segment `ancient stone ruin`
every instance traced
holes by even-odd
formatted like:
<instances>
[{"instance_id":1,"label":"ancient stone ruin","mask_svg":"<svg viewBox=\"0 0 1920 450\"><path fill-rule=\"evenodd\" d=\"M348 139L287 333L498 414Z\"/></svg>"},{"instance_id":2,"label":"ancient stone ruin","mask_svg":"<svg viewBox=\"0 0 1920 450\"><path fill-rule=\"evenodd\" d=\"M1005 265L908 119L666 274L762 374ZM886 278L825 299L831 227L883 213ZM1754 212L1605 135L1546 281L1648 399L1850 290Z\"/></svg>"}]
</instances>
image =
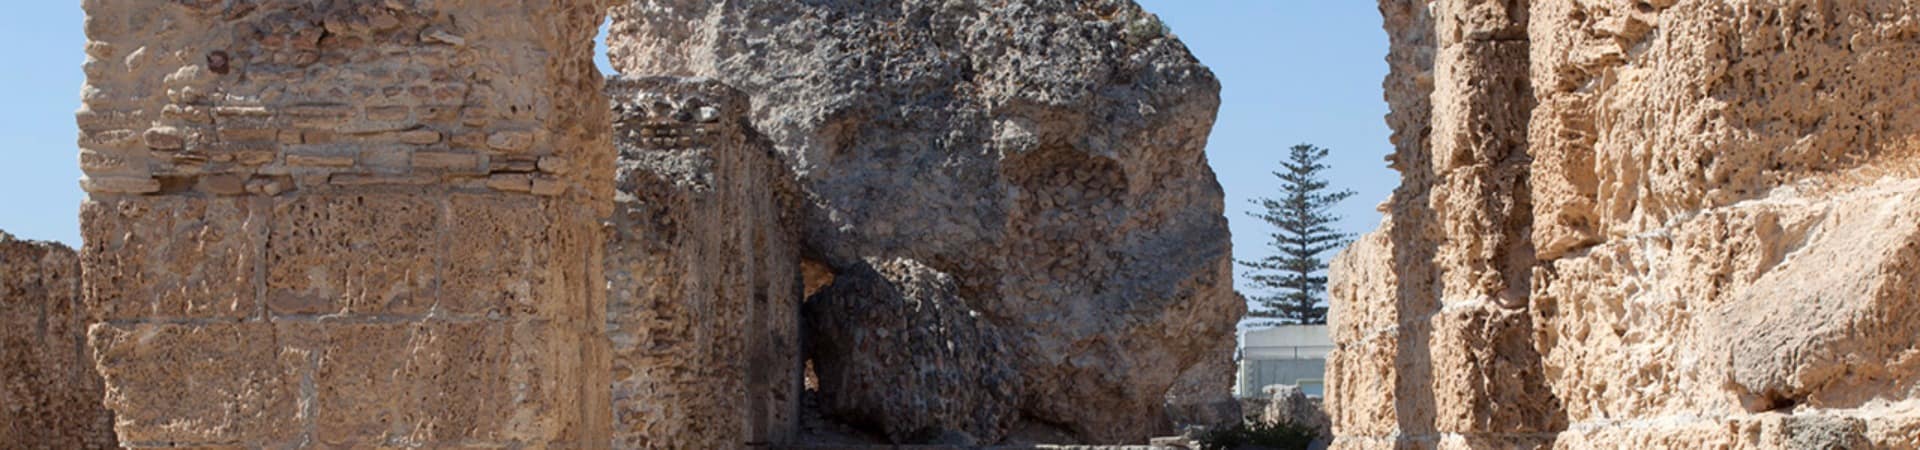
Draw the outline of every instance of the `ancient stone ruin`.
<instances>
[{"instance_id":1,"label":"ancient stone ruin","mask_svg":"<svg viewBox=\"0 0 1920 450\"><path fill-rule=\"evenodd\" d=\"M589 2L440 1L436 2L153 2L127 0L88 2L88 81L80 118L87 201L83 209L85 301L95 323L88 336L123 446L502 446L531 443L574 448L603 446L611 432L607 293L601 275L602 225L613 204L611 121L590 50L600 10Z\"/></svg>"},{"instance_id":2,"label":"ancient stone ruin","mask_svg":"<svg viewBox=\"0 0 1920 450\"><path fill-rule=\"evenodd\" d=\"M1203 157L1220 84L1152 15L1124 1L454 0L89 0L80 146L83 249L0 238L1 448L270 448L315 447L755 448L806 445L1128 443L1241 417L1228 398L1233 325L1244 309L1233 293L1221 191ZM1384 206L1388 218L1335 260L1328 406L1335 448L1920 448L1920 111L1919 6L1887 0L1380 0L1391 48L1386 92L1401 186ZM597 27L608 22L611 61L622 75L606 81L591 62Z\"/></svg>"},{"instance_id":3,"label":"ancient stone ruin","mask_svg":"<svg viewBox=\"0 0 1920 450\"><path fill-rule=\"evenodd\" d=\"M86 317L81 302L80 261L75 251L54 243L22 241L0 231L0 368L0 383L0 418L0 448L107 448L115 445L111 414L100 402L103 392L99 376L92 370L91 355L85 342Z\"/></svg>"},{"instance_id":4,"label":"ancient stone ruin","mask_svg":"<svg viewBox=\"0 0 1920 450\"><path fill-rule=\"evenodd\" d=\"M607 335L612 344L613 447L624 448L728 448L743 443L787 443L796 439L803 364L800 342L799 300L802 294L799 235L792 229L795 194L786 170L768 144L746 123L747 97L719 82L651 78L611 80L607 92L613 103L617 159L615 210L608 228L605 271L610 290Z\"/></svg>"},{"instance_id":5,"label":"ancient stone ruin","mask_svg":"<svg viewBox=\"0 0 1920 450\"><path fill-rule=\"evenodd\" d=\"M568 0L86 1L87 79L79 120L84 248L77 252L2 238L7 406L0 447L259 448L328 447L744 448L807 444L803 415L847 425L864 444L1133 443L1238 414L1209 414L1228 400L1233 325L1244 309L1232 290L1222 196L1202 153L1218 102L1218 81L1148 14L1129 1L905 2L889 7L775 1L713 2ZM594 35L610 16L617 78L606 81L592 64Z\"/></svg>"},{"instance_id":6,"label":"ancient stone ruin","mask_svg":"<svg viewBox=\"0 0 1920 450\"><path fill-rule=\"evenodd\" d=\"M1387 92L1396 148L1390 163L1403 174L1381 227L1341 255L1333 272L1334 340L1328 385L1336 448L1683 448L1920 449L1920 276L1920 161L1915 151L1920 125L1916 5L1893 1L1434 1L1382 0L1380 6L1392 44Z\"/></svg>"},{"instance_id":7,"label":"ancient stone ruin","mask_svg":"<svg viewBox=\"0 0 1920 450\"><path fill-rule=\"evenodd\" d=\"M1152 16L1128 1L951 1L845 2L648 0L614 8L608 43L613 66L624 73L709 77L739 88L753 99L752 122L791 166L805 195L800 227L808 258L844 277L807 308L826 405L858 421L890 416L888 435L939 434L941 425L990 443L1020 428L1066 432L1094 442L1135 442L1171 432L1166 415L1204 423L1207 408L1233 403L1220 383L1232 377L1233 328L1245 309L1232 290L1230 252L1221 190L1204 158L1205 143L1219 104L1219 82ZM972 389L983 379L995 389Z\"/></svg>"}]
</instances>

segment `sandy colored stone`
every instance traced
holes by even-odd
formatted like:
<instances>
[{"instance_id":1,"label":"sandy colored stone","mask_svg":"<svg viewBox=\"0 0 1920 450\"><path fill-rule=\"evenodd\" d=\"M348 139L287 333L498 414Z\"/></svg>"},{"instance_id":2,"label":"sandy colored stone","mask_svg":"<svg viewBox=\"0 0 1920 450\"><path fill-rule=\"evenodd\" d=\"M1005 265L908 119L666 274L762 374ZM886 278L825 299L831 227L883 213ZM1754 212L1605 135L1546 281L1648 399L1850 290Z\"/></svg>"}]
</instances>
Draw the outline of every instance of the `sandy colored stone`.
<instances>
[{"instance_id":1,"label":"sandy colored stone","mask_svg":"<svg viewBox=\"0 0 1920 450\"><path fill-rule=\"evenodd\" d=\"M480 164L480 156L473 154L422 151L412 153L411 165L416 168L429 169L464 170L468 171L475 170Z\"/></svg>"},{"instance_id":2,"label":"sandy colored stone","mask_svg":"<svg viewBox=\"0 0 1920 450\"><path fill-rule=\"evenodd\" d=\"M135 448L457 447L462 448L607 448L611 406L599 220L611 211L611 132L599 75L591 63L592 36L604 17L603 1L501 2L488 0L341 2L152 2L108 0L87 2L87 89L78 121L88 153L89 201L82 207L84 303L94 320L86 344L104 381L104 405L116 414L119 444ZM526 169L516 192L491 191L468 183L488 177L483 146L459 138L498 133L537 135L544 146L516 145L520 157L566 159L575 170L549 176L563 190L533 196Z\"/></svg>"},{"instance_id":3,"label":"sandy colored stone","mask_svg":"<svg viewBox=\"0 0 1920 450\"><path fill-rule=\"evenodd\" d=\"M1474 448L1547 445L1555 448L1904 448L1913 446L1912 403L1920 399L1914 268L1920 265L1920 184L1910 137L1920 118L1902 106L1913 93L1910 61L1920 48L1909 39L1914 6L1895 2L1841 2L1818 8L1750 1L1425 2L1382 0L1391 47L1387 94L1402 184L1385 206L1388 219L1335 260L1332 281L1335 351L1329 361L1329 397L1337 448Z\"/></svg>"},{"instance_id":4,"label":"sandy colored stone","mask_svg":"<svg viewBox=\"0 0 1920 450\"><path fill-rule=\"evenodd\" d=\"M266 242L266 202L248 198L210 198L162 197L150 199L87 202L81 209L86 302L93 317L104 320L140 318L235 319L259 316L260 304L254 281L263 261Z\"/></svg>"},{"instance_id":5,"label":"sandy colored stone","mask_svg":"<svg viewBox=\"0 0 1920 450\"><path fill-rule=\"evenodd\" d=\"M400 141L408 144L421 145L428 145L440 142L442 137L439 132L432 130L411 130L400 133L398 137Z\"/></svg>"},{"instance_id":6,"label":"sandy colored stone","mask_svg":"<svg viewBox=\"0 0 1920 450\"><path fill-rule=\"evenodd\" d=\"M311 195L275 201L266 278L268 310L277 315L313 315L334 313L423 314L434 305L438 243L444 228L444 212L435 200L406 195L384 194L327 196Z\"/></svg>"},{"instance_id":7,"label":"sandy colored stone","mask_svg":"<svg viewBox=\"0 0 1920 450\"><path fill-rule=\"evenodd\" d=\"M525 150L531 146L533 142L533 136L530 132L520 131L506 131L492 134L488 136L487 141L488 146L494 149L511 152Z\"/></svg>"},{"instance_id":8,"label":"sandy colored stone","mask_svg":"<svg viewBox=\"0 0 1920 450\"><path fill-rule=\"evenodd\" d=\"M616 448L738 448L749 444L793 442L798 432L800 384L800 242L792 212L796 201L787 172L761 137L744 125L748 98L732 88L709 80L621 77L609 82L618 154L615 183L618 195L604 260L608 282L607 338L612 344L614 427L612 442ZM676 110L710 108L723 120L699 121L694 114L675 114ZM669 143L644 137L665 134L698 137Z\"/></svg>"},{"instance_id":9,"label":"sandy colored stone","mask_svg":"<svg viewBox=\"0 0 1920 450\"><path fill-rule=\"evenodd\" d=\"M437 309L443 313L491 317L532 315L535 311L536 294L546 288L545 273L537 267L538 262L549 260L552 256L547 235L548 219L537 212L545 208L544 202L528 197L504 198L476 195L454 195L449 202L449 236L459 236L460 243L448 242L448 257L441 270L446 276L442 281Z\"/></svg>"},{"instance_id":10,"label":"sandy colored stone","mask_svg":"<svg viewBox=\"0 0 1920 450\"><path fill-rule=\"evenodd\" d=\"M88 193L111 194L121 193L130 194L140 194L156 192L160 190L161 186L159 180L149 177L97 176L90 176L80 180L81 188Z\"/></svg>"},{"instance_id":11,"label":"sandy colored stone","mask_svg":"<svg viewBox=\"0 0 1920 450\"><path fill-rule=\"evenodd\" d=\"M104 404L115 412L115 433L122 443L240 443L244 445L281 445L297 442L300 436L301 411L297 401L300 377L295 366L301 359L298 354L281 353L271 325L256 322L197 325L148 324L136 325L99 325L92 328L88 340L108 389Z\"/></svg>"},{"instance_id":12,"label":"sandy colored stone","mask_svg":"<svg viewBox=\"0 0 1920 450\"><path fill-rule=\"evenodd\" d=\"M1015 357L1001 362L1022 375L1021 415L1068 429L1077 441L1133 444L1174 431L1167 407L1229 403L1234 327L1245 307L1233 291L1223 196L1203 153L1218 105L1219 82L1153 15L1127 1L905 1L885 6L834 2L647 0L616 7L608 39L613 66L624 73L708 77L738 88L752 98L751 124L765 134L806 193L801 232L821 263L843 272L871 258L912 260L954 277L960 298L1009 338ZM667 147L692 137L647 135L639 137ZM682 108L666 111L698 120L702 110ZM902 391L902 399L932 394Z\"/></svg>"},{"instance_id":13,"label":"sandy colored stone","mask_svg":"<svg viewBox=\"0 0 1920 450\"><path fill-rule=\"evenodd\" d=\"M1271 400L1260 414L1259 419L1262 423L1288 425L1314 431L1323 438L1330 439L1329 420L1320 399L1310 398L1298 386L1286 385L1267 386L1263 391Z\"/></svg>"},{"instance_id":14,"label":"sandy colored stone","mask_svg":"<svg viewBox=\"0 0 1920 450\"><path fill-rule=\"evenodd\" d=\"M521 173L498 173L490 176L486 182L486 187L505 192L530 192L532 188L532 175Z\"/></svg>"},{"instance_id":15,"label":"sandy colored stone","mask_svg":"<svg viewBox=\"0 0 1920 450\"><path fill-rule=\"evenodd\" d=\"M115 448L112 413L99 403L104 394L99 374L92 370L92 351L84 345L88 319L81 301L80 259L75 251L55 243L19 240L0 231L0 406L0 440L0 447L98 449Z\"/></svg>"}]
</instances>

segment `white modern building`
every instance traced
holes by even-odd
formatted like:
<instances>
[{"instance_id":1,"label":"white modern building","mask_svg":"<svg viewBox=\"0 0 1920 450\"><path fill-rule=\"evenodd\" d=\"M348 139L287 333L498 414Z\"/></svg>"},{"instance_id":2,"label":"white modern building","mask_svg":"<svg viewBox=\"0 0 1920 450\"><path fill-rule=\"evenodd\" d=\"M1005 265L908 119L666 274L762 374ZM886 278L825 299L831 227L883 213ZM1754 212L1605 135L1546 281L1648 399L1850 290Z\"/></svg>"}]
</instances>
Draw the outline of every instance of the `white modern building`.
<instances>
[{"instance_id":1,"label":"white modern building","mask_svg":"<svg viewBox=\"0 0 1920 450\"><path fill-rule=\"evenodd\" d=\"M1272 327L1243 329L1240 336L1239 367L1235 391L1236 396L1247 398L1262 396L1264 386L1279 384L1298 385L1308 396L1323 396L1327 356L1333 348L1326 325L1281 325Z\"/></svg>"}]
</instances>

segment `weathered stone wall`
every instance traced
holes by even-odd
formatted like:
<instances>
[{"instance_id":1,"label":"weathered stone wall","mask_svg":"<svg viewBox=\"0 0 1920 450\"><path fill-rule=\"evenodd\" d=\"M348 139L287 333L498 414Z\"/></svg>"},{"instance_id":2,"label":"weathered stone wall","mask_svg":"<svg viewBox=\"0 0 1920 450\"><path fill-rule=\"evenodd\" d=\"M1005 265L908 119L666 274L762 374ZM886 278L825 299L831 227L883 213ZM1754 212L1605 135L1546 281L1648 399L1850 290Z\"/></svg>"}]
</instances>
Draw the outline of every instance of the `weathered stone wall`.
<instances>
[{"instance_id":1,"label":"weathered stone wall","mask_svg":"<svg viewBox=\"0 0 1920 450\"><path fill-rule=\"evenodd\" d=\"M81 302L79 257L73 250L55 243L18 240L0 231L0 384L0 432L0 448L25 449L115 449L112 415L101 403L102 387L99 375L92 370L91 355L84 343L87 319Z\"/></svg>"},{"instance_id":2,"label":"weathered stone wall","mask_svg":"<svg viewBox=\"0 0 1920 450\"><path fill-rule=\"evenodd\" d=\"M801 372L799 313L801 290L799 245L790 172L777 159L770 144L748 126L748 97L718 82L669 78L618 78L606 88L613 101L615 142L618 150L617 199L606 250L606 273L611 288L606 328L612 341L614 446L618 448L741 448L750 444L788 443L797 431Z\"/></svg>"},{"instance_id":3,"label":"weathered stone wall","mask_svg":"<svg viewBox=\"0 0 1920 450\"><path fill-rule=\"evenodd\" d=\"M1915 6L1889 1L1385 1L1380 2L1393 46L1387 92L1402 179L1382 229L1361 239L1334 263L1335 351L1329 385L1337 447L1348 448L1643 448L1913 448L1920 445L1920 308L1912 300L1920 288L1920 153L1914 151L1920 118L1910 107L1916 94Z\"/></svg>"},{"instance_id":4,"label":"weathered stone wall","mask_svg":"<svg viewBox=\"0 0 1920 450\"><path fill-rule=\"evenodd\" d=\"M770 138L806 193L803 228L808 255L838 274L861 270L875 261L912 265L953 279L955 299L1010 346L1009 358L977 364L957 364L930 375L910 366L844 368L880 379L942 379L975 384L1007 369L1020 375L1017 383L971 386L983 416L949 422L955 408L911 409L890 430L940 424L991 443L1004 436L1000 412L1014 407L1023 423L1061 427L1085 442L1137 442L1172 431L1174 419L1237 416L1185 414L1212 405L1231 405L1233 329L1245 305L1231 290L1231 264L1222 193L1205 161L1204 148L1218 105L1219 82L1151 15L1130 1L944 1L848 2L641 0L616 8L608 41L614 66L625 74L709 76L739 88L753 98L752 123ZM831 336L851 338L870 328L900 335L941 326L947 315L857 308L916 305L908 298L879 297L809 310L851 329ZM884 411L896 400L944 397L942 384L909 385L853 410ZM837 361L869 362L901 354L853 343L812 347L860 351ZM886 296L903 290L845 287L839 292ZM875 323L848 323L849 316L871 318Z\"/></svg>"},{"instance_id":5,"label":"weathered stone wall","mask_svg":"<svg viewBox=\"0 0 1920 450\"><path fill-rule=\"evenodd\" d=\"M598 219L609 213L612 158L608 117L590 50L604 8L593 1L393 0L380 2L88 0L86 84L79 120L87 202L83 207L85 302L95 321L89 337L122 446L545 446L583 448L606 446L610 428Z\"/></svg>"}]
</instances>

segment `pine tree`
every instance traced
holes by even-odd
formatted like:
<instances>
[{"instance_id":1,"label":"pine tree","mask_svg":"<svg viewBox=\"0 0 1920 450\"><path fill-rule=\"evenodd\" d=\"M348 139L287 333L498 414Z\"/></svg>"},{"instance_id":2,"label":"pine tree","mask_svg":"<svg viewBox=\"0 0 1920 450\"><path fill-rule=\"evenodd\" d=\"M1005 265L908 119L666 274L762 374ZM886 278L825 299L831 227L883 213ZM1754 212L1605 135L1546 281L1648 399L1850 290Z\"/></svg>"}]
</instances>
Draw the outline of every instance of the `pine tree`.
<instances>
[{"instance_id":1,"label":"pine tree","mask_svg":"<svg viewBox=\"0 0 1920 450\"><path fill-rule=\"evenodd\" d=\"M1327 279L1322 273L1328 266L1320 255L1348 244L1352 235L1336 231L1332 226L1339 218L1327 212L1330 207L1354 195L1352 190L1331 192L1322 172L1329 167L1321 162L1328 154L1328 150L1307 144L1292 146L1288 160L1281 162L1285 170L1272 173L1282 181L1280 198L1258 198L1251 202L1264 208L1264 213L1248 213L1277 228L1270 245L1276 254L1258 260L1238 262L1243 266L1252 269L1249 286L1269 293L1255 298L1261 306L1251 315L1275 318L1286 322L1304 324L1325 324L1327 308L1321 305L1321 294L1325 292Z\"/></svg>"}]
</instances>

